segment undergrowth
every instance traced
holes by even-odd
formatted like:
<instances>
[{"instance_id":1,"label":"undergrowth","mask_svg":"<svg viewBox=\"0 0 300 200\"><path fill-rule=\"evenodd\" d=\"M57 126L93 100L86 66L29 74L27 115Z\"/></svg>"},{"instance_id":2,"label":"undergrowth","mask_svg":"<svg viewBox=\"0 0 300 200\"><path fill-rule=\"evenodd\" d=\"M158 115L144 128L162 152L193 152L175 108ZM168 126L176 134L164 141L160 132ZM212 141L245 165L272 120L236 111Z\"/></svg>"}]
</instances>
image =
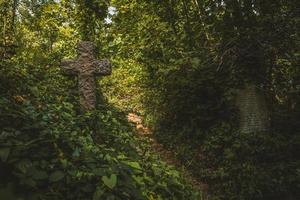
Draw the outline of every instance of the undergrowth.
<instances>
[{"instance_id":1,"label":"undergrowth","mask_svg":"<svg viewBox=\"0 0 300 200\"><path fill-rule=\"evenodd\" d=\"M81 113L78 108L76 96L70 92L76 86L75 82L61 76L55 62L47 66L41 64L34 68L13 60L1 61L0 86L1 95L0 100L0 165L1 181L0 198L5 200L46 199L52 200L73 199L84 200L113 199L200 199L199 193L194 191L182 178L179 172L162 161L156 156L149 153L147 144L140 144L134 136L132 127L126 122L124 114L103 101L96 111Z\"/></svg>"}]
</instances>

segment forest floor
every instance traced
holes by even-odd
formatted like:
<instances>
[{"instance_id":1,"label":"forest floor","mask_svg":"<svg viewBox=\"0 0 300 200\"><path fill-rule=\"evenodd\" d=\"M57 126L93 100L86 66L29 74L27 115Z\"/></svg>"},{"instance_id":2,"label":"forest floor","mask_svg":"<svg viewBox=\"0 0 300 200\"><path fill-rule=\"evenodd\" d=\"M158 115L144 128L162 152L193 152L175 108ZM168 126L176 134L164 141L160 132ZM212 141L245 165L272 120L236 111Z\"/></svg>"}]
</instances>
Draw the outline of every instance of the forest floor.
<instances>
[{"instance_id":1,"label":"forest floor","mask_svg":"<svg viewBox=\"0 0 300 200\"><path fill-rule=\"evenodd\" d=\"M199 191L202 193L207 193L208 189L208 185L199 181L194 178L193 177L191 173L185 169L181 162L177 159L174 153L174 152L168 150L161 144L156 140L155 135L151 129L143 125L143 118L140 116L134 113L129 113L127 116L127 121L135 125L137 136L140 138L148 138L151 146L150 151L156 154L164 161L170 165L174 166L174 167L182 173L184 177L194 188L194 189Z\"/></svg>"}]
</instances>

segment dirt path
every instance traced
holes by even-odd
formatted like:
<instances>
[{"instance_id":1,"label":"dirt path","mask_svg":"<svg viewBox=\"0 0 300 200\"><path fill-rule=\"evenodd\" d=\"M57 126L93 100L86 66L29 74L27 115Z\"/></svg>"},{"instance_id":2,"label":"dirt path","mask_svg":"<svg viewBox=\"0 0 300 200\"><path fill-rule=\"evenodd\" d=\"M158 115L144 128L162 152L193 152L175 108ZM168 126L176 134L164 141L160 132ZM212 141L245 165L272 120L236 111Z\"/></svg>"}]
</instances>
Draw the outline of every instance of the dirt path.
<instances>
[{"instance_id":1,"label":"dirt path","mask_svg":"<svg viewBox=\"0 0 300 200\"><path fill-rule=\"evenodd\" d=\"M134 124L136 128L138 136L142 137L146 137L149 138L151 146L151 150L159 155L162 159L164 161L167 163L176 167L176 169L183 169L179 171L181 171L188 182L192 184L195 189L201 191L205 193L208 189L208 185L204 183L202 183L194 179L192 175L186 170L184 170L184 168L180 161L176 159L174 153L164 148L162 144L158 143L153 133L149 128L144 126L142 117L139 116L133 113L128 113L127 118L129 122Z\"/></svg>"}]
</instances>

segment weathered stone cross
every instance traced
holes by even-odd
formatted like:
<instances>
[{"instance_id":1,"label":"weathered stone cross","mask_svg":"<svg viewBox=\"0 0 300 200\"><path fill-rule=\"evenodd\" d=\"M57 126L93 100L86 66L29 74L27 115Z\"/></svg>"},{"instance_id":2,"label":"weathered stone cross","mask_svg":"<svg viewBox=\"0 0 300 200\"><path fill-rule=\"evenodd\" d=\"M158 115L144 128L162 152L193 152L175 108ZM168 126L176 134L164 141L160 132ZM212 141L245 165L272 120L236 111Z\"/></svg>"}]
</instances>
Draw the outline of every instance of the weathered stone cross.
<instances>
[{"instance_id":1,"label":"weathered stone cross","mask_svg":"<svg viewBox=\"0 0 300 200\"><path fill-rule=\"evenodd\" d=\"M79 81L78 85L79 87L80 103L81 107L85 110L90 110L96 108L96 84L95 77L101 75L103 76L111 74L112 69L109 61L105 59L100 61L95 58L95 52L96 46L91 42L83 41L78 44L77 50L77 54L78 54L76 59L68 59L62 60L62 68L65 74L72 75L79 75Z\"/></svg>"}]
</instances>

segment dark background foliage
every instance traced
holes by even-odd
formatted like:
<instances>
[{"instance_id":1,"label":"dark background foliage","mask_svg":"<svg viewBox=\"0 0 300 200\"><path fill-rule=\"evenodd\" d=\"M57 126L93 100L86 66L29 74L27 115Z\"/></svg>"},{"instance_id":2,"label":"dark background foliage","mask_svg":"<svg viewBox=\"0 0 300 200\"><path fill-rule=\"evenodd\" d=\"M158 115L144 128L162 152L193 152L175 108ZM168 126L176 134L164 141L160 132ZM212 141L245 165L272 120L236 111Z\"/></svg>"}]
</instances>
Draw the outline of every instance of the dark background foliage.
<instances>
[{"instance_id":1,"label":"dark background foliage","mask_svg":"<svg viewBox=\"0 0 300 200\"><path fill-rule=\"evenodd\" d=\"M248 0L238 1L233 0L223 1L175 1L141 1L130 1L114 2L118 12L112 25L117 43L117 52L120 68L124 67L129 59L132 64L130 69L137 78L133 82L139 86L128 86L136 88L137 96L128 98L133 102L137 99L143 104L139 106L120 105L141 112L155 131L158 139L167 147L175 151L182 162L195 176L209 184L209 192L219 199L299 199L299 156L297 152L299 148L299 20L299 3L295 1L252 1ZM236 106L236 95L239 89L250 83L255 83L263 92L267 101L272 124L269 133L242 134L238 130L239 117Z\"/></svg>"}]
</instances>

